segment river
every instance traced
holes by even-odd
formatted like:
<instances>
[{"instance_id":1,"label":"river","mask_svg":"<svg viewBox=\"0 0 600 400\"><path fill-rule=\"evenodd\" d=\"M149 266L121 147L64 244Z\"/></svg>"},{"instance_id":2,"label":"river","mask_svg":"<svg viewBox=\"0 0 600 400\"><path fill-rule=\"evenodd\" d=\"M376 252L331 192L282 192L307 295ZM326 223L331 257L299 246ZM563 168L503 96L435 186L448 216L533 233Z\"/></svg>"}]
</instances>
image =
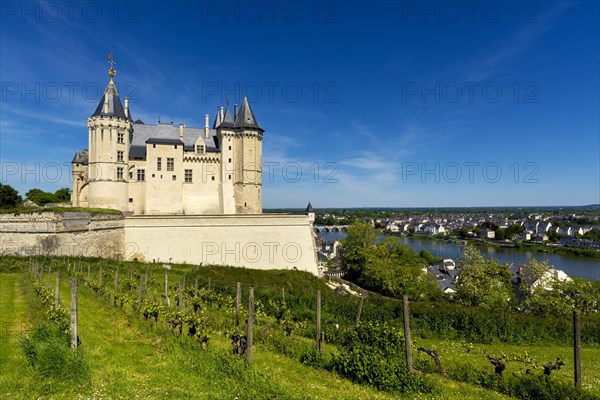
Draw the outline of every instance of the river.
<instances>
[{"instance_id":1,"label":"river","mask_svg":"<svg viewBox=\"0 0 600 400\"><path fill-rule=\"evenodd\" d=\"M484 247L479 247L485 257L492 257L502 264L507 263L512 263L519 265L526 263L529 258L534 258L540 261L546 260L552 265L571 276L581 277L592 280L600 280L600 259L596 258L554 253L545 253L523 250L512 248L504 248L489 246ZM409 245L418 251L426 249L433 255L439 257L456 259L461 256L461 245L458 243L452 243L447 241L422 239L411 237L397 237L400 242L404 244ZM341 232L329 233L326 232L318 234L327 240L340 239L346 236L346 232Z\"/></svg>"}]
</instances>

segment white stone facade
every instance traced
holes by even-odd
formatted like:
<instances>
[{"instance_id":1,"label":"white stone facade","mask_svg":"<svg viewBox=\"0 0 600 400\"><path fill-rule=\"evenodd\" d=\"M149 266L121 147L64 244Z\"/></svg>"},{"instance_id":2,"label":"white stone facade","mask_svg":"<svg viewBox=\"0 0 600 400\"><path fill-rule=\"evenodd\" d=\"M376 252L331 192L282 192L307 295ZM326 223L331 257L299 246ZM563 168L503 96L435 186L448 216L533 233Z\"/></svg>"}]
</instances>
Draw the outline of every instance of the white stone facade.
<instances>
[{"instance_id":1,"label":"white stone facade","mask_svg":"<svg viewBox=\"0 0 600 400\"><path fill-rule=\"evenodd\" d=\"M246 98L238 111L236 104L233 116L227 107L218 109L212 129L208 125L209 115L205 115L204 128L189 128L181 124L177 127L170 123L147 124L140 120L133 122L127 98L123 107L119 98L112 76L101 101L93 115L88 118L88 148L76 154L72 162L72 205L78 207L109 208L135 215L207 215L262 214L262 147L263 129L258 125Z\"/></svg>"}]
</instances>

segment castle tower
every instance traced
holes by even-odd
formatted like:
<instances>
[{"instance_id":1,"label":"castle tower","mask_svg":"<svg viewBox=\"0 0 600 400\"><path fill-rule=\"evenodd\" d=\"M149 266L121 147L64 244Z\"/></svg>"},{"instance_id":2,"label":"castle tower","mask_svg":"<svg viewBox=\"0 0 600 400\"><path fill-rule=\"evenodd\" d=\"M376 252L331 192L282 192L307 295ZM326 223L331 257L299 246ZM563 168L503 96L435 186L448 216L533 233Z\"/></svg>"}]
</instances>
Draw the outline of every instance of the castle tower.
<instances>
[{"instance_id":1,"label":"castle tower","mask_svg":"<svg viewBox=\"0 0 600 400\"><path fill-rule=\"evenodd\" d=\"M125 108L121 102L113 78L116 72L113 66L112 56L109 54L109 74L110 80L96 110L88 119L88 132L89 150L88 154L89 176L88 203L90 207L112 208L123 211L128 211L128 189L127 174L128 156L132 131L132 120L128 107L128 99L125 97Z\"/></svg>"},{"instance_id":2,"label":"castle tower","mask_svg":"<svg viewBox=\"0 0 600 400\"><path fill-rule=\"evenodd\" d=\"M262 139L264 130L259 126L253 113L245 96L240 109L236 114L233 128L235 132L235 140L233 150L233 155L235 170L233 188L234 188L235 206L236 214L262 214Z\"/></svg>"},{"instance_id":3,"label":"castle tower","mask_svg":"<svg viewBox=\"0 0 600 400\"><path fill-rule=\"evenodd\" d=\"M313 207L310 201L309 202L305 210L305 216L306 214L309 218L310 223L314 223L315 219L315 212Z\"/></svg>"},{"instance_id":4,"label":"castle tower","mask_svg":"<svg viewBox=\"0 0 600 400\"><path fill-rule=\"evenodd\" d=\"M220 109L219 120L217 127L217 131L218 139L221 149L221 209L224 214L236 214L236 204L234 192L234 183L237 179L236 176L234 155L237 139L234 130L234 121L227 105L223 115L223 108Z\"/></svg>"}]
</instances>

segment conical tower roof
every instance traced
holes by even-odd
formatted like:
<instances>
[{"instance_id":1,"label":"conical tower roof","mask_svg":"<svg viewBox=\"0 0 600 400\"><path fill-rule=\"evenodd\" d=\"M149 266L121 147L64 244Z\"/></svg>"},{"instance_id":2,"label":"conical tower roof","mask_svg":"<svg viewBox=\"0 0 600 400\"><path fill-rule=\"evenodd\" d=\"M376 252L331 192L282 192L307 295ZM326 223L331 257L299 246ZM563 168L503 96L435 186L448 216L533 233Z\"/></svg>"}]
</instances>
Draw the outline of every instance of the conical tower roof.
<instances>
[{"instance_id":1,"label":"conical tower roof","mask_svg":"<svg viewBox=\"0 0 600 400\"><path fill-rule=\"evenodd\" d=\"M125 119L132 121L131 114L129 111L129 116L126 115L124 108L121 102L115 85L112 78L117 74L113 67L112 54L109 54L109 63L111 67L109 71L110 80L102 97L95 111L92 115L92 117L97 116L110 116Z\"/></svg>"},{"instance_id":2,"label":"conical tower roof","mask_svg":"<svg viewBox=\"0 0 600 400\"><path fill-rule=\"evenodd\" d=\"M248 102L247 97L244 97L241 107L235 119L234 128L246 128L259 130L264 132L264 130L259 126L253 113Z\"/></svg>"},{"instance_id":3,"label":"conical tower roof","mask_svg":"<svg viewBox=\"0 0 600 400\"><path fill-rule=\"evenodd\" d=\"M227 105L225 112L225 114L223 120L220 125L221 128L232 128L234 127L234 123L232 115Z\"/></svg>"}]
</instances>

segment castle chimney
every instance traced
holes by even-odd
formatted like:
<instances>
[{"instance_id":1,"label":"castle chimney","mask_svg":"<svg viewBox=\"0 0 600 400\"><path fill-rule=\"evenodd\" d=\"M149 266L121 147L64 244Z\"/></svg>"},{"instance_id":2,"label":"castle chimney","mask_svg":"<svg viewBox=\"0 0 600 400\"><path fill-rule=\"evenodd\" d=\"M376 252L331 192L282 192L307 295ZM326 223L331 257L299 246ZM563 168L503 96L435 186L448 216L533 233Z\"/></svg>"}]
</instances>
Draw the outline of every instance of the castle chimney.
<instances>
[{"instance_id":1,"label":"castle chimney","mask_svg":"<svg viewBox=\"0 0 600 400\"><path fill-rule=\"evenodd\" d=\"M238 111L238 105L236 104L234 104L234 118L233 116L234 122L237 117Z\"/></svg>"},{"instance_id":2,"label":"castle chimney","mask_svg":"<svg viewBox=\"0 0 600 400\"><path fill-rule=\"evenodd\" d=\"M205 114L205 138L208 139L209 137L209 114Z\"/></svg>"},{"instance_id":3,"label":"castle chimney","mask_svg":"<svg viewBox=\"0 0 600 400\"><path fill-rule=\"evenodd\" d=\"M184 124L180 123L179 126L179 138L183 143L183 132Z\"/></svg>"},{"instance_id":4,"label":"castle chimney","mask_svg":"<svg viewBox=\"0 0 600 400\"><path fill-rule=\"evenodd\" d=\"M108 113L109 111L109 103L107 94L104 95L104 100L103 111L104 113Z\"/></svg>"},{"instance_id":5,"label":"castle chimney","mask_svg":"<svg viewBox=\"0 0 600 400\"><path fill-rule=\"evenodd\" d=\"M128 108L129 102L128 103L128 98L127 95L124 99L124 110L126 117L130 118L129 117L129 112Z\"/></svg>"}]
</instances>

